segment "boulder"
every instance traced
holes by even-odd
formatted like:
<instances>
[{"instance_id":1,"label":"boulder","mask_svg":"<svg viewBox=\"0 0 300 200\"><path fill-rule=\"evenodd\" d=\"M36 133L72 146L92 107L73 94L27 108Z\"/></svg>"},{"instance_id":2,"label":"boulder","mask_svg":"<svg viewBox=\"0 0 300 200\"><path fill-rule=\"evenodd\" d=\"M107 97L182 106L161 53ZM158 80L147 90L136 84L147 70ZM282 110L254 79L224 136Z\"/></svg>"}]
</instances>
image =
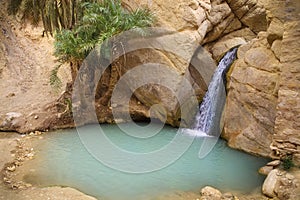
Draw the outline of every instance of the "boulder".
<instances>
[{"instance_id":1,"label":"boulder","mask_svg":"<svg viewBox=\"0 0 300 200\"><path fill-rule=\"evenodd\" d=\"M213 47L211 49L212 54L214 59L219 61L225 54L227 52L232 48L237 46L240 45L246 44L246 42L243 38L239 37L233 37L235 38L220 41L213 45Z\"/></svg>"},{"instance_id":2,"label":"boulder","mask_svg":"<svg viewBox=\"0 0 300 200\"><path fill-rule=\"evenodd\" d=\"M266 15L267 17L266 11L263 4L259 1L253 0L227 0L227 1L233 12L243 24L250 28L250 29L256 33L258 33L261 31L266 31L267 29L267 20Z\"/></svg>"},{"instance_id":3,"label":"boulder","mask_svg":"<svg viewBox=\"0 0 300 200\"><path fill-rule=\"evenodd\" d=\"M201 195L201 196L200 200L220 200L222 197L222 193L218 190L212 187L208 186L207 186L203 188L202 188L200 193Z\"/></svg>"},{"instance_id":4,"label":"boulder","mask_svg":"<svg viewBox=\"0 0 300 200\"><path fill-rule=\"evenodd\" d=\"M258 172L263 175L267 175L273 170L273 166L263 166L265 167L261 167Z\"/></svg>"},{"instance_id":5,"label":"boulder","mask_svg":"<svg viewBox=\"0 0 300 200\"><path fill-rule=\"evenodd\" d=\"M275 169L268 174L268 175L263 184L262 189L263 194L264 194L269 197L276 197L276 195L275 191L278 190L278 189L280 182L279 170Z\"/></svg>"},{"instance_id":6,"label":"boulder","mask_svg":"<svg viewBox=\"0 0 300 200\"><path fill-rule=\"evenodd\" d=\"M276 160L272 161L266 164L266 166L278 167L281 163L281 161L279 160Z\"/></svg>"},{"instance_id":7,"label":"boulder","mask_svg":"<svg viewBox=\"0 0 300 200\"><path fill-rule=\"evenodd\" d=\"M267 196L272 198L279 199L299 199L299 180L293 175L284 171L282 171L278 169L273 169L268 175L263 184L262 189L262 193ZM299 172L295 171L293 172L297 177Z\"/></svg>"}]
</instances>

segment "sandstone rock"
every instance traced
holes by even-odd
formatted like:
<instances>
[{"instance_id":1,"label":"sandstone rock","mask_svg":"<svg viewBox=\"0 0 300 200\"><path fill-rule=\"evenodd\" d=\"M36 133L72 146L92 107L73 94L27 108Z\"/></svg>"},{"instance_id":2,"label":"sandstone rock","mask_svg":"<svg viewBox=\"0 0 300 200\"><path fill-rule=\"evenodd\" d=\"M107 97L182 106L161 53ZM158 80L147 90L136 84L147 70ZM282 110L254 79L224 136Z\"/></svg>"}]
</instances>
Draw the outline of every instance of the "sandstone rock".
<instances>
[{"instance_id":1,"label":"sandstone rock","mask_svg":"<svg viewBox=\"0 0 300 200\"><path fill-rule=\"evenodd\" d=\"M282 39L284 30L284 26L282 22L281 21L277 19L273 19L270 24L267 31L268 35L268 39L267 37L269 44L271 44L272 46L273 41L280 39Z\"/></svg>"},{"instance_id":2,"label":"sandstone rock","mask_svg":"<svg viewBox=\"0 0 300 200\"><path fill-rule=\"evenodd\" d=\"M300 38L299 34L300 28L300 18L299 14L300 10L300 2L296 0L292 0L286 3L286 9L290 11L286 13L286 17L284 23L284 29L283 38L281 44L282 47L280 56L281 64L280 85L278 95L278 101L275 125L275 132L273 144L272 143L274 153L282 158L283 158L289 153L296 154L293 157L293 161L299 165L300 161L298 149L300 149L298 142L294 143L295 147L288 147L291 140L298 141L300 138L299 132L300 128L299 113L300 115L300 82L299 78L300 72ZM279 139L283 142L278 142Z\"/></svg>"},{"instance_id":3,"label":"sandstone rock","mask_svg":"<svg viewBox=\"0 0 300 200\"><path fill-rule=\"evenodd\" d=\"M22 114L18 112L8 112L10 113L6 113L6 115L2 117L5 119L2 119L2 123L1 123L0 124L0 128L2 127L6 127L9 131L9 129L13 130L17 128L19 126L20 126ZM0 123L1 121L1 119L0 117Z\"/></svg>"},{"instance_id":4,"label":"sandstone rock","mask_svg":"<svg viewBox=\"0 0 300 200\"><path fill-rule=\"evenodd\" d=\"M266 164L268 166L276 167L280 165L281 163L281 161L279 160L275 160L273 161L272 161Z\"/></svg>"},{"instance_id":5,"label":"sandstone rock","mask_svg":"<svg viewBox=\"0 0 300 200\"><path fill-rule=\"evenodd\" d=\"M275 169L269 173L269 174L265 180L263 185L262 187L262 191L266 196L271 197L277 199L289 199L293 200L294 199L298 199L299 197L298 190L299 192L298 186L299 180L297 180L295 176L289 173ZM293 172L297 177L297 172Z\"/></svg>"},{"instance_id":6,"label":"sandstone rock","mask_svg":"<svg viewBox=\"0 0 300 200\"><path fill-rule=\"evenodd\" d=\"M275 40L272 44L271 50L272 50L278 59L280 59L282 44L282 40Z\"/></svg>"},{"instance_id":7,"label":"sandstone rock","mask_svg":"<svg viewBox=\"0 0 300 200\"><path fill-rule=\"evenodd\" d=\"M267 18L266 11L263 5L259 4L256 0L227 0L228 3L232 10L235 14L240 20L240 21L256 33L267 30Z\"/></svg>"},{"instance_id":8,"label":"sandstone rock","mask_svg":"<svg viewBox=\"0 0 300 200\"><path fill-rule=\"evenodd\" d=\"M189 1L181 0L175 3L169 0L152 0L151 3L147 0L140 0L136 1L128 0L122 0L122 3L127 9L132 10L137 9L135 8L145 7L149 9L154 12L157 19L157 26L163 27L175 30L188 30L194 29L195 31L206 18L205 11L200 5L199 1L193 0L187 0Z\"/></svg>"},{"instance_id":9,"label":"sandstone rock","mask_svg":"<svg viewBox=\"0 0 300 200\"><path fill-rule=\"evenodd\" d=\"M263 175L267 175L273 170L273 166L263 166L265 167L261 167L258 172Z\"/></svg>"},{"instance_id":10,"label":"sandstone rock","mask_svg":"<svg viewBox=\"0 0 300 200\"><path fill-rule=\"evenodd\" d=\"M269 155L271 151L269 147L272 141L272 136L274 133L274 128L276 111L278 83L279 82L278 69L279 62L271 50L267 46L267 35L262 33L257 39L251 41L249 44L243 45L239 48L238 57L228 74L229 78L227 102L225 108L225 125L223 135L224 138L228 140L229 146L244 150L244 151L265 156Z\"/></svg>"},{"instance_id":11,"label":"sandstone rock","mask_svg":"<svg viewBox=\"0 0 300 200\"><path fill-rule=\"evenodd\" d=\"M228 193L224 193L222 196L222 200L240 200L238 198L231 193L227 192Z\"/></svg>"},{"instance_id":12,"label":"sandstone rock","mask_svg":"<svg viewBox=\"0 0 300 200\"><path fill-rule=\"evenodd\" d=\"M234 38L226 40L223 40L214 44L212 48L211 49L212 54L214 59L216 60L220 60L225 53L232 48L237 46L239 45L246 44L246 42L243 38L237 37Z\"/></svg>"},{"instance_id":13,"label":"sandstone rock","mask_svg":"<svg viewBox=\"0 0 300 200\"><path fill-rule=\"evenodd\" d=\"M195 38L190 37L186 32L176 33L161 34L155 38L150 38L146 43L154 47L158 44L155 49L140 49L146 47L139 39L128 42L130 47L138 49L127 54L126 59L122 58L119 62L123 65L115 66L117 70L122 78L118 81L117 86L121 89L113 89L120 94L114 93L111 103L119 105L115 113L113 108L114 116L119 113L121 118L128 108L128 104L124 103L133 93L137 104L139 103L147 107L144 111L146 118L153 117L177 127L181 123L190 124L193 120L193 112L195 112L193 105L198 106L197 102L192 103L191 92L193 92L192 88L188 89L187 80L191 83L190 87L193 86L196 97L200 100L204 95L205 91L216 66L210 55L201 50L197 47ZM201 70L193 70L192 66L201 67ZM200 78L195 79L196 74L200 74ZM192 60L191 64L187 61ZM126 79L123 75L127 75ZM184 108L188 108L186 112Z\"/></svg>"},{"instance_id":14,"label":"sandstone rock","mask_svg":"<svg viewBox=\"0 0 300 200\"><path fill-rule=\"evenodd\" d=\"M262 189L263 194L264 194L269 197L275 197L276 195L275 190L277 190L279 186L279 181L280 177L278 176L279 170L275 169L268 174L268 175L263 184Z\"/></svg>"},{"instance_id":15,"label":"sandstone rock","mask_svg":"<svg viewBox=\"0 0 300 200\"><path fill-rule=\"evenodd\" d=\"M232 14L231 14L223 20L221 21L211 29L212 30L208 32L202 43L208 43L213 41L221 37L226 34L236 30L240 29L242 26L239 20ZM210 30L209 28L208 30Z\"/></svg>"},{"instance_id":16,"label":"sandstone rock","mask_svg":"<svg viewBox=\"0 0 300 200\"><path fill-rule=\"evenodd\" d=\"M256 38L256 34L248 28L243 28L238 30L237 30L225 35L218 40L218 42L224 41L230 39L239 38L243 38L245 41L250 42L252 39Z\"/></svg>"},{"instance_id":17,"label":"sandstone rock","mask_svg":"<svg viewBox=\"0 0 300 200\"><path fill-rule=\"evenodd\" d=\"M199 199L204 200L220 200L222 197L222 193L218 190L212 187L208 186L207 186L202 189L201 190L200 195L201 193L201 198Z\"/></svg>"}]
</instances>

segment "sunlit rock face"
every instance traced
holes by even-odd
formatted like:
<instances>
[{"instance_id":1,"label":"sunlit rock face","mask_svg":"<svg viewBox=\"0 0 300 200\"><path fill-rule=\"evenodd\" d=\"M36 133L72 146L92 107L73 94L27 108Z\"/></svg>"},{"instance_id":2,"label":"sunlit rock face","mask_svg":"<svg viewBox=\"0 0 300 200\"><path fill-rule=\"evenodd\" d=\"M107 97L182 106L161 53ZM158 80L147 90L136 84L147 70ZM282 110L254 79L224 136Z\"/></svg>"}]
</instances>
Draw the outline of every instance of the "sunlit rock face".
<instances>
[{"instance_id":1,"label":"sunlit rock face","mask_svg":"<svg viewBox=\"0 0 300 200\"><path fill-rule=\"evenodd\" d=\"M277 98L279 79L279 62L272 51L272 50L267 47L267 38L265 33L261 33L258 38L245 45L241 46L238 53L238 59L232 67L231 71L228 75L229 80L227 101L225 113L225 127L223 135L229 142L229 145L235 148L239 148L251 153L267 156L269 155L271 151L269 147L274 133L275 118L276 114Z\"/></svg>"},{"instance_id":2,"label":"sunlit rock face","mask_svg":"<svg viewBox=\"0 0 300 200\"><path fill-rule=\"evenodd\" d=\"M279 1L258 1L263 5L266 10L266 17L268 24L266 31L260 31L254 39L239 48L238 59L233 66L228 76L229 81L228 88L228 96L225 114L225 125L223 136L229 141L229 145L235 148L241 149L251 153L278 158L283 158L287 155L292 154L295 163L299 164L300 158L299 153L300 139L299 112L300 114L299 101L300 103L299 94L300 89L299 74L299 46L299 35L300 25L298 12L299 14L300 4L296 1L287 2L278 0Z\"/></svg>"},{"instance_id":3,"label":"sunlit rock face","mask_svg":"<svg viewBox=\"0 0 300 200\"><path fill-rule=\"evenodd\" d=\"M265 21L265 10L261 6L254 2L255 9L247 17L238 17L230 6L231 2L222 1L198 0L181 1L143 0L136 1L124 0L121 2L126 9L131 10L141 7L147 8L155 14L156 19L155 27L162 27L175 32L167 36L175 39L167 40L168 45L174 46L175 53L184 50L188 55L193 55L193 51L196 51L195 45L204 45L213 55L207 55L201 51L198 56L198 65L206 66L201 68L200 74L197 71L196 66L191 65L187 59L179 53L177 55L171 52L151 49L144 49L129 53L126 57L126 63L122 67L122 75L137 66L150 62L159 63L167 66L179 75L172 83L179 86L174 90L181 91L181 80L186 77L193 87L197 99L201 101L207 89L208 82L212 75L218 61L229 49L240 44L244 44L256 36L255 32L245 26L253 27L250 24L257 19L257 12L259 12L259 17ZM136 118L146 118L150 116L149 108L155 104L161 104L156 108L154 116L160 119L166 118L166 123L175 126L179 125L184 114L180 112L181 108L173 92L162 86L149 84L147 87L142 87L134 92L134 97L138 101L132 101L131 108L137 107L136 102L140 102L143 105L142 112L136 113ZM161 73L155 73L161 79L165 79L167 74ZM124 109L118 107L119 111L124 113ZM211 59L204 59L205 55L209 58L213 58L216 62ZM266 30L266 28L261 29Z\"/></svg>"},{"instance_id":4,"label":"sunlit rock face","mask_svg":"<svg viewBox=\"0 0 300 200\"><path fill-rule=\"evenodd\" d=\"M288 154L292 154L295 164L300 165L300 77L300 29L300 1L293 0L286 3L286 16L284 24L284 31L281 44L277 45L282 47L281 51L277 50L280 54L281 66L280 85L278 95L277 114L275 124L275 135L271 147L274 156L284 157Z\"/></svg>"}]
</instances>

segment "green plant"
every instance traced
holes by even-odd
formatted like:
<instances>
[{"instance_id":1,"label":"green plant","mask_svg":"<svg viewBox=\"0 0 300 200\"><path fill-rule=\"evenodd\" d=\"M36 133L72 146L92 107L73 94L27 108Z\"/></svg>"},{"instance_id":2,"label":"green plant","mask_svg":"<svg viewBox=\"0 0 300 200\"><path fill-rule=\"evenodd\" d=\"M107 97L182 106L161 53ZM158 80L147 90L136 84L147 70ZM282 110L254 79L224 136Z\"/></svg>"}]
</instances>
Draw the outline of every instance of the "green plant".
<instances>
[{"instance_id":1,"label":"green plant","mask_svg":"<svg viewBox=\"0 0 300 200\"><path fill-rule=\"evenodd\" d=\"M56 66L51 72L50 77L50 85L57 91L61 88L62 84L62 83L59 77L58 76L58 71L61 66L62 65L60 65Z\"/></svg>"},{"instance_id":2,"label":"green plant","mask_svg":"<svg viewBox=\"0 0 300 200\"><path fill-rule=\"evenodd\" d=\"M82 12L80 4L86 2L95 2L95 0L9 0L7 9L9 14L15 15L19 13L23 22L29 21L31 24L36 25L41 21L43 22L44 30L47 33L53 34L57 30L67 29L71 29L77 22L82 16Z\"/></svg>"},{"instance_id":3,"label":"green plant","mask_svg":"<svg viewBox=\"0 0 300 200\"><path fill-rule=\"evenodd\" d=\"M293 167L295 166L293 162L293 158L292 155L287 155L286 157L282 159L282 163L284 170L288 170Z\"/></svg>"},{"instance_id":4,"label":"green plant","mask_svg":"<svg viewBox=\"0 0 300 200\"><path fill-rule=\"evenodd\" d=\"M86 2L81 4L83 14L77 25L71 30L63 30L55 35L55 54L58 58L60 62L79 62L83 60L96 45L101 45L106 40L124 31L131 30L135 30L138 32L142 32L142 28L149 26L154 22L154 18L148 9L140 9L130 12L127 11L122 8L120 0L103 0L99 2ZM108 43L104 46L110 45Z\"/></svg>"}]
</instances>

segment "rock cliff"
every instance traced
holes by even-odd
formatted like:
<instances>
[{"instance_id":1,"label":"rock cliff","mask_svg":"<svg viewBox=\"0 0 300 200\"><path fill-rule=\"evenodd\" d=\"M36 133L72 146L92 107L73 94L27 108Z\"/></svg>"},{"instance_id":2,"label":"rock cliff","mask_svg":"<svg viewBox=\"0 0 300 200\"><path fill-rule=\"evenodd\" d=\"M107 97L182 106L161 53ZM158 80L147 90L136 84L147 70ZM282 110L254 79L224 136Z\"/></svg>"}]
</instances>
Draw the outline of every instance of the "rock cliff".
<instances>
[{"instance_id":1,"label":"rock cliff","mask_svg":"<svg viewBox=\"0 0 300 200\"><path fill-rule=\"evenodd\" d=\"M259 32L256 38L239 48L238 59L234 64L228 76L229 80L228 89L229 90L225 114L225 120L226 122L223 135L229 142L230 146L236 148L255 154L277 158L283 158L288 155L293 155L294 162L299 164L299 139L300 135L299 120L299 82L298 78L299 74L299 17L298 13L300 4L295 1L277 1L261 1L266 10L267 30Z\"/></svg>"},{"instance_id":2,"label":"rock cliff","mask_svg":"<svg viewBox=\"0 0 300 200\"><path fill-rule=\"evenodd\" d=\"M300 34L299 3L295 0L286 1L277 0L179 0L175 2L167 0L122 0L123 6L129 10L135 9L141 6L147 8L153 12L157 19L155 26L162 27L171 31L169 35L172 39L170 45L177 49L185 49L192 52L197 49L194 45L203 45L212 55L204 55L215 60L203 59L203 52L196 56L203 66L209 66L199 74L196 73L197 69L186 60L176 54L156 49L141 49L128 53L123 59L119 59L121 65L115 62L106 70L101 79L96 93L96 113L100 122L119 122L123 119L114 119L112 110L116 109L119 113L125 112L126 108L116 104L111 104L110 100L116 84L123 75L140 65L153 62L165 65L179 75L174 83L176 92L180 90L180 79L188 77L194 89L198 100L201 101L216 62L223 56L226 51L236 45L240 45L238 52L238 59L233 65L228 74L228 97L224 114L225 127L222 136L227 139L231 147L240 149L250 153L279 158L292 154L295 162L300 164L300 153L299 86L299 48ZM26 132L37 129L61 128L73 125L70 110L71 86L61 95L55 94L49 89L48 78L50 70L56 65L50 51L45 51L49 46L49 42L37 35L33 37L25 32L23 27L6 24L14 20L3 15L1 22L0 74L2 83L6 89L1 91L1 101L3 105L0 111L0 130L16 130L20 132ZM136 120L146 120L151 116L150 109L153 105L160 104L155 107L155 116L160 119L166 118L167 123L177 127L180 122L180 109L177 101L171 91L164 87L156 84L150 84L132 92L129 109L132 118ZM157 73L157 79L163 80L167 75L163 73ZM44 58L44 62L32 55L26 55L30 52ZM26 58L16 58L16 54L24 54ZM68 76L63 69L59 76ZM45 44L40 48L39 43ZM12 76L24 77L19 79ZM14 37L17 33L21 37ZM28 46L35 47L30 50ZM14 85L15 89L8 87ZM17 70L15 75L12 70ZM30 68L36 69L30 72ZM14 63L15 59L19 62Z\"/></svg>"}]
</instances>

